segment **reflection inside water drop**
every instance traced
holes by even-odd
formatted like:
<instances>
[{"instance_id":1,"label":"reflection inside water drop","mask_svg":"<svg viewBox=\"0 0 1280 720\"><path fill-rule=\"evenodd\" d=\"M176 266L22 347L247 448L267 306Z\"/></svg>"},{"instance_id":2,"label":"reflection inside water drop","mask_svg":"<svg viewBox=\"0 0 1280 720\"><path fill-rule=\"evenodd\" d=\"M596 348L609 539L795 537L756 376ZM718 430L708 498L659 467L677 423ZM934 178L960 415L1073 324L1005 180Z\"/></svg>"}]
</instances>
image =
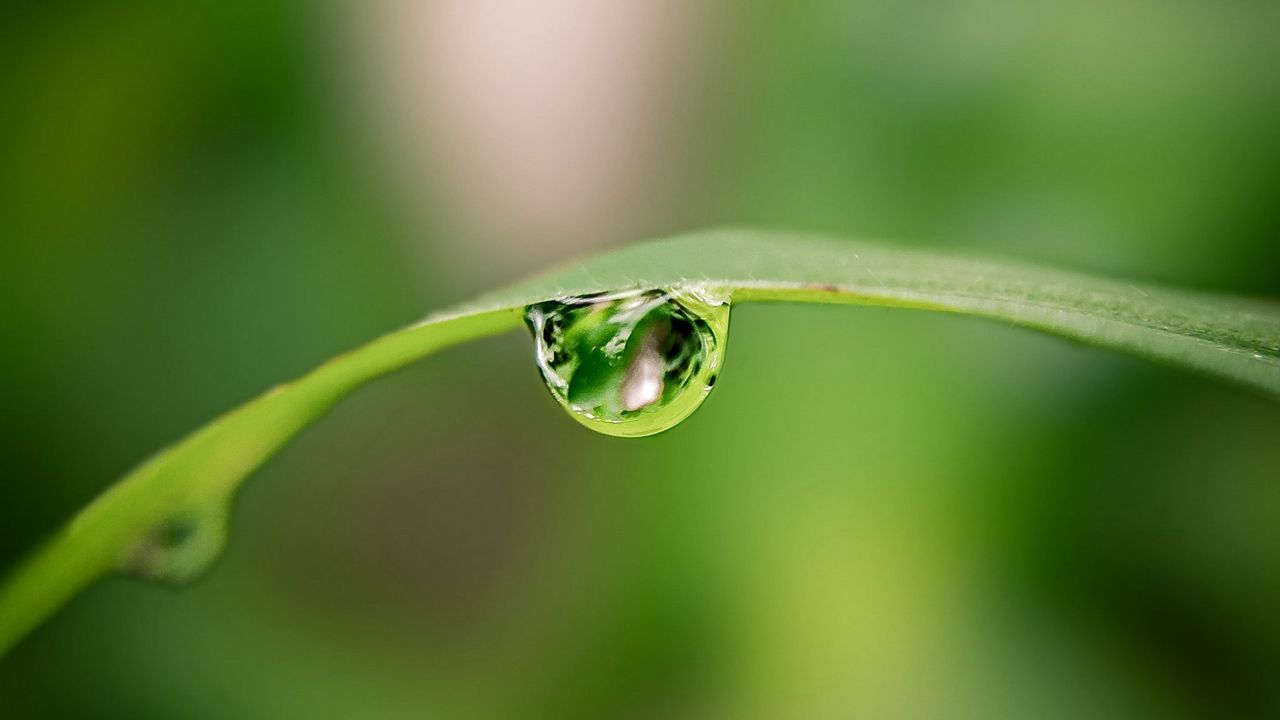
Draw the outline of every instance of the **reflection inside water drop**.
<instances>
[{"instance_id":1,"label":"reflection inside water drop","mask_svg":"<svg viewBox=\"0 0 1280 720\"><path fill-rule=\"evenodd\" d=\"M525 318L533 334L537 363L552 394L579 422L605 434L628 437L647 436L672 427L697 409L713 385L723 359L728 324L729 302L704 289L634 291L593 295L542 303L528 307Z\"/></svg>"}]
</instances>

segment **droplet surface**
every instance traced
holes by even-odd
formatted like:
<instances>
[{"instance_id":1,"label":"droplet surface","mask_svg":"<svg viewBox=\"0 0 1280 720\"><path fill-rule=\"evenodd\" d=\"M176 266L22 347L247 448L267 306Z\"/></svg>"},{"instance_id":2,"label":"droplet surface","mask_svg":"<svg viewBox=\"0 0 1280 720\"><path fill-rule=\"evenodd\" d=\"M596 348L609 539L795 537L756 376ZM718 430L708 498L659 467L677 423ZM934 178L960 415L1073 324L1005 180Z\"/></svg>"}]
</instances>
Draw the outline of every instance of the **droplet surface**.
<instances>
[{"instance_id":1,"label":"droplet surface","mask_svg":"<svg viewBox=\"0 0 1280 720\"><path fill-rule=\"evenodd\" d=\"M700 289L634 291L586 296L531 305L526 312L526 321L533 334L537 364L550 391L575 420L601 433L623 437L642 437L671 428L699 407L715 383L723 361L729 318L729 302L717 293Z\"/></svg>"},{"instance_id":2,"label":"droplet surface","mask_svg":"<svg viewBox=\"0 0 1280 720\"><path fill-rule=\"evenodd\" d=\"M186 584L200 577L215 561L225 544L228 514L226 503L213 503L208 505L176 513L166 518L152 528L127 550L119 562L119 571L150 581L173 585Z\"/></svg>"}]
</instances>

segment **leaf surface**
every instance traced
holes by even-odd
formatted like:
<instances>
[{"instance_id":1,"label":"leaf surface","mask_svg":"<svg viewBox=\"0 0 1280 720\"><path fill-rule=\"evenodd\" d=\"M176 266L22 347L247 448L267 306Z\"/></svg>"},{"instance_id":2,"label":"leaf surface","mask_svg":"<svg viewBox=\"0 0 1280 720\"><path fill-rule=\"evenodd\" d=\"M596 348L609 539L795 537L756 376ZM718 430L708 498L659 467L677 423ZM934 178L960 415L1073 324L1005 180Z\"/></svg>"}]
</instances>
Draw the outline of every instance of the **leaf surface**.
<instances>
[{"instance_id":1,"label":"leaf surface","mask_svg":"<svg viewBox=\"0 0 1280 720\"><path fill-rule=\"evenodd\" d=\"M872 243L791 233L728 229L694 233L625 247L584 259L391 333L329 361L295 381L277 387L217 419L149 459L104 492L13 571L0 587L0 655L96 577L120 568L160 579L188 580L210 562L220 546L228 504L236 487L294 436L358 386L447 347L517 328L527 304L617 289L701 286L728 294L733 302L780 301L901 307L975 315L1051 333L1211 375L1280 397L1280 303L1166 288L1012 262L917 251ZM172 535L175 523L198 536L195 542L169 547L160 542Z\"/></svg>"}]
</instances>

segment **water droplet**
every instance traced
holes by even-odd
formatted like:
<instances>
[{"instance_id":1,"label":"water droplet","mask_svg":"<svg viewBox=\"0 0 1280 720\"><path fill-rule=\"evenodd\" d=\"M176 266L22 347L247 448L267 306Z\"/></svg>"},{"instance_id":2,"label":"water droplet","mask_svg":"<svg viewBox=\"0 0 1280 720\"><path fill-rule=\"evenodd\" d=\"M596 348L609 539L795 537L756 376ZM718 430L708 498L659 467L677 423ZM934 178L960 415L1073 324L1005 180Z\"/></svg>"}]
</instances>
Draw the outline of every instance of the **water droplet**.
<instances>
[{"instance_id":1,"label":"water droplet","mask_svg":"<svg viewBox=\"0 0 1280 720\"><path fill-rule=\"evenodd\" d=\"M225 545L228 511L225 503L214 503L208 505L176 513L166 518L146 533L126 551L119 564L118 570L146 580L174 585L185 584L201 576L213 563Z\"/></svg>"},{"instance_id":2,"label":"water droplet","mask_svg":"<svg viewBox=\"0 0 1280 720\"><path fill-rule=\"evenodd\" d=\"M605 434L623 437L642 437L671 428L697 409L710 391L721 368L727 338L729 301L704 289L633 291L593 295L530 305L525 318L533 334L538 366L552 394L579 423Z\"/></svg>"}]
</instances>

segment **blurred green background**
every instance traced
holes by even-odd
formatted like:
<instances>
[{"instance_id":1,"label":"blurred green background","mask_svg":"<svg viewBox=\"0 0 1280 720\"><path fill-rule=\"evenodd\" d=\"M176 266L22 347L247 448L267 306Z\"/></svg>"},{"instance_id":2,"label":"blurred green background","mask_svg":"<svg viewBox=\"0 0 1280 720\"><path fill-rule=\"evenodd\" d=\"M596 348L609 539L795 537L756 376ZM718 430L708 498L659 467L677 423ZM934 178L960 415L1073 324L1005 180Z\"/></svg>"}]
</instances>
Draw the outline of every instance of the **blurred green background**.
<instances>
[{"instance_id":1,"label":"blurred green background","mask_svg":"<svg viewBox=\"0 0 1280 720\"><path fill-rule=\"evenodd\" d=\"M221 412L381 332L572 255L665 231L728 223L815 230L1035 260L1104 274L1254 295L1280 296L1280 6L1271 0L656 2L389 0L321 2L10 2L0 23L0 315L4 322L0 565L4 567L147 454ZM1280 405L1241 389L986 321L880 309L750 306L735 309L726 369L710 402L676 430L640 441L598 437L565 418L539 382L527 338L514 335L450 351L355 394L250 480L237 500L228 552L207 578L178 592L119 578L99 583L0 662L0 717L242 718L337 717L1277 717L1280 703Z\"/></svg>"}]
</instances>

